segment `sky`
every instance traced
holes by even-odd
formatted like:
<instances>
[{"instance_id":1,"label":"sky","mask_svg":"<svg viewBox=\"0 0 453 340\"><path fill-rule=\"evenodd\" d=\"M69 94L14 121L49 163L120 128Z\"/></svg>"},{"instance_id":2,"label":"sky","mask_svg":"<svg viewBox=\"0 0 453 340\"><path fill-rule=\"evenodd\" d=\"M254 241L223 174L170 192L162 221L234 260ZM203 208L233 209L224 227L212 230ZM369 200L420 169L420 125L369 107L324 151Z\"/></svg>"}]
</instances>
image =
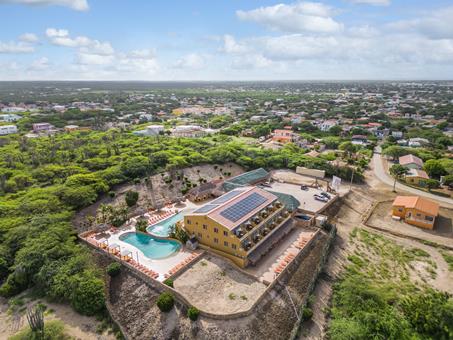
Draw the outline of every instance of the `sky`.
<instances>
[{"instance_id":1,"label":"sky","mask_svg":"<svg viewBox=\"0 0 453 340\"><path fill-rule=\"evenodd\" d=\"M0 0L0 80L145 80L149 81L176 80L415 80L423 79L453 80L453 0L332 0L304 1L226 0Z\"/></svg>"}]
</instances>

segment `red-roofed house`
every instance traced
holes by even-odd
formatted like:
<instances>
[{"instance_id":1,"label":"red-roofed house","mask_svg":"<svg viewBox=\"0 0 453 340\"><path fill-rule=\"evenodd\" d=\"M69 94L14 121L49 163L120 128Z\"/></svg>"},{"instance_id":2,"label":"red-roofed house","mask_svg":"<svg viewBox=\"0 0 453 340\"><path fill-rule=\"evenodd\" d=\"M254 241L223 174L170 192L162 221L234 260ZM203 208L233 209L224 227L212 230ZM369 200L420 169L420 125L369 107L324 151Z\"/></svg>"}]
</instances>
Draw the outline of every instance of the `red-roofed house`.
<instances>
[{"instance_id":1,"label":"red-roofed house","mask_svg":"<svg viewBox=\"0 0 453 340\"><path fill-rule=\"evenodd\" d=\"M419 158L411 154L403 156L402 155L399 159L399 164L407 168L408 169L416 169L421 170L423 167L423 161Z\"/></svg>"}]
</instances>

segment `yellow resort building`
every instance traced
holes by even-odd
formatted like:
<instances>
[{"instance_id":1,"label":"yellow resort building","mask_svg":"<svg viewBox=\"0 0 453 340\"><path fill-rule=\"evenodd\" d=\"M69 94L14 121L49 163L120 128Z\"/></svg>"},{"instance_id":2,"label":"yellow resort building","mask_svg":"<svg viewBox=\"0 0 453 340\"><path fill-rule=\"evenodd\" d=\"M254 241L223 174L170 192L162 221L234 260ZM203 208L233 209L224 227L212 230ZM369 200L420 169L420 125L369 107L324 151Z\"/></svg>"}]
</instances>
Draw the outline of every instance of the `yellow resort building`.
<instances>
[{"instance_id":1,"label":"yellow resort building","mask_svg":"<svg viewBox=\"0 0 453 340\"><path fill-rule=\"evenodd\" d=\"M418 227L429 229L433 229L436 217L438 216L439 210L439 204L418 196L397 196L392 205L392 215L403 219L406 223L414 225Z\"/></svg>"},{"instance_id":2,"label":"yellow resort building","mask_svg":"<svg viewBox=\"0 0 453 340\"><path fill-rule=\"evenodd\" d=\"M239 266L244 268L249 264L253 265L263 256L278 242L292 230L293 226L292 215L284 203L280 201L278 196L268 191L255 187L249 186L234 189L214 200L207 203L184 217L183 227L191 239L196 239L200 247L210 250L231 260Z\"/></svg>"}]
</instances>

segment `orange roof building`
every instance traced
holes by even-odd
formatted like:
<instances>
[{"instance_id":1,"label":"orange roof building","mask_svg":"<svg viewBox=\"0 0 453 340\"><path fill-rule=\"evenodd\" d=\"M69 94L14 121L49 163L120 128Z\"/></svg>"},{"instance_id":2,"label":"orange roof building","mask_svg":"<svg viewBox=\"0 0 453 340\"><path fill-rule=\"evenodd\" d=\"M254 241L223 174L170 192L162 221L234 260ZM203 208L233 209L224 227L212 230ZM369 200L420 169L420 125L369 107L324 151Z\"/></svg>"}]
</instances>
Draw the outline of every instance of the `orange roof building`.
<instances>
[{"instance_id":1,"label":"orange roof building","mask_svg":"<svg viewBox=\"0 0 453 340\"><path fill-rule=\"evenodd\" d=\"M423 162L420 158L415 156L411 154L407 155L399 157L399 164L409 169L412 168L421 170L423 167Z\"/></svg>"},{"instance_id":2,"label":"orange roof building","mask_svg":"<svg viewBox=\"0 0 453 340\"><path fill-rule=\"evenodd\" d=\"M407 223L423 228L429 229L433 229L435 220L439 213L439 204L418 196L397 196L392 205L392 214L403 219Z\"/></svg>"}]
</instances>

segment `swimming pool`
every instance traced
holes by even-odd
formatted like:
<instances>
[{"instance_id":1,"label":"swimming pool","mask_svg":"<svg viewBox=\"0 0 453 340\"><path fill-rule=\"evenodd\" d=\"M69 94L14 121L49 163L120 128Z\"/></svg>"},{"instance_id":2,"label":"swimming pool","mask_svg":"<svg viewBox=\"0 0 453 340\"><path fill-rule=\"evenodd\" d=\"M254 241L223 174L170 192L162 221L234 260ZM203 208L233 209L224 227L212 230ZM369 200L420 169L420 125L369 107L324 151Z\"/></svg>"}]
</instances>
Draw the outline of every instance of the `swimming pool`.
<instances>
[{"instance_id":1,"label":"swimming pool","mask_svg":"<svg viewBox=\"0 0 453 340\"><path fill-rule=\"evenodd\" d=\"M153 235L160 237L168 237L170 233L171 229L172 226L177 222L183 219L183 217L187 214L192 211L188 209L180 212L177 214L172 216L153 225L147 227L147 232Z\"/></svg>"},{"instance_id":2,"label":"swimming pool","mask_svg":"<svg viewBox=\"0 0 453 340\"><path fill-rule=\"evenodd\" d=\"M164 240L153 238L152 236L141 233L130 232L124 234L119 237L120 240L129 244L135 247L141 251L147 257L151 259L160 259L165 258L177 252L181 248L181 244L179 242L172 240Z\"/></svg>"}]
</instances>

